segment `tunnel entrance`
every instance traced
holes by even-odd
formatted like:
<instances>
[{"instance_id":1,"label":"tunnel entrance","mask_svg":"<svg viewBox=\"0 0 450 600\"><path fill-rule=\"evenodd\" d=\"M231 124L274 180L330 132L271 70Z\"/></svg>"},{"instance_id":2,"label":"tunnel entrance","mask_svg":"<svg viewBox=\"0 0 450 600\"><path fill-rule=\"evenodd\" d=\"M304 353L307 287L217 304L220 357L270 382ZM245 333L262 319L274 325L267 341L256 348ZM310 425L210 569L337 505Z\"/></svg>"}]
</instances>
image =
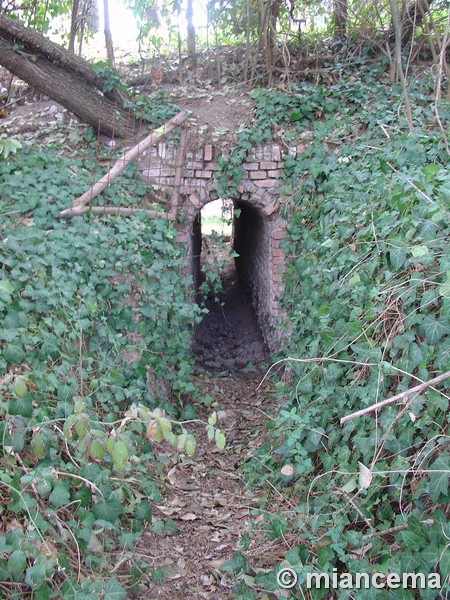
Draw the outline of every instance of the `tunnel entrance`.
<instances>
[{"instance_id":1,"label":"tunnel entrance","mask_svg":"<svg viewBox=\"0 0 450 600\"><path fill-rule=\"evenodd\" d=\"M196 329L193 341L193 350L195 359L198 365L210 370L229 372L236 369L252 371L260 369L267 360L267 350L254 308L255 304L252 295L255 289L245 283L249 280L248 274L252 268L252 256L237 256L239 246L244 253L249 250L239 237L247 234L256 226L256 232L261 230L254 215L246 212L246 208L239 203L219 201L207 203L194 219L191 244L192 252L192 270L196 292L196 301L207 308L208 312ZM241 225L236 225L243 214L245 221L245 234Z\"/></svg>"}]
</instances>

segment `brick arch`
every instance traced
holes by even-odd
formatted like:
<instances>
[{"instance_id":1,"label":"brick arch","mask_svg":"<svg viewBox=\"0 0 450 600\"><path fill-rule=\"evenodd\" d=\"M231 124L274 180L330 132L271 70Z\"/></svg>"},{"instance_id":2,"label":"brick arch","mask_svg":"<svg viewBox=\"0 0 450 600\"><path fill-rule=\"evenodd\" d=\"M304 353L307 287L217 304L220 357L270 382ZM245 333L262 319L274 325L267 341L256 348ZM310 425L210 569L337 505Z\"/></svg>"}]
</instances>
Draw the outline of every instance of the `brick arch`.
<instances>
[{"instance_id":1,"label":"brick arch","mask_svg":"<svg viewBox=\"0 0 450 600\"><path fill-rule=\"evenodd\" d=\"M283 290L284 253L280 245L285 236L285 223L279 214L279 202L274 190L261 189L250 180L244 180L239 187L240 194L232 199L235 208L240 209L240 216L233 219L233 247L240 256L235 260L238 275L242 285L250 295L257 320L265 341L271 350L277 349L279 344L278 325L283 319L283 313L279 304L279 298ZM201 233L200 213L203 207L218 198L213 181L186 198L186 224L178 227L180 239L187 245L191 273L194 281L194 287L198 287L200 280Z\"/></svg>"},{"instance_id":2,"label":"brick arch","mask_svg":"<svg viewBox=\"0 0 450 600\"><path fill-rule=\"evenodd\" d=\"M285 259L281 243L285 237L286 225L279 212L282 201L280 194L285 153L294 154L302 151L304 147L289 148L284 152L279 144L269 144L251 149L243 168L243 178L238 187L238 196L231 199L236 207L240 208L244 216L241 222L235 220L235 239L236 249L242 257L236 262L240 279L247 282L258 322L268 347L274 351L282 341L278 324L284 320L279 300L283 290L283 275ZM188 267L195 284L199 282L201 229L199 219L201 208L218 197L214 175L217 157L227 155L227 149L208 144L199 149L187 152L179 185L180 197L179 207L184 215L183 224L177 224L178 240L186 244L189 263ZM175 185L177 149L161 143L150 152L146 165L141 165L142 178L148 183L170 188Z\"/></svg>"}]
</instances>

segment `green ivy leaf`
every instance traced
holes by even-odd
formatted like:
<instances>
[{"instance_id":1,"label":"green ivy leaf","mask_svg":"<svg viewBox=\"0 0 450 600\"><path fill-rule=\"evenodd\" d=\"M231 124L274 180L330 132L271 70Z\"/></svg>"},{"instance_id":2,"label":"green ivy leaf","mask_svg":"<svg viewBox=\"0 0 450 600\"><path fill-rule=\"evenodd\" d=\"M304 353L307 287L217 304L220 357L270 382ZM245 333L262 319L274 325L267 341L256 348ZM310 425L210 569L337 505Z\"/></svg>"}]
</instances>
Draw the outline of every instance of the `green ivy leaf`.
<instances>
[{"instance_id":1,"label":"green ivy leaf","mask_svg":"<svg viewBox=\"0 0 450 600\"><path fill-rule=\"evenodd\" d=\"M428 340L429 344L433 346L437 344L442 337L450 332L450 328L447 324L447 320L445 320L445 324L439 320L433 315L427 315L423 320L420 326L420 329Z\"/></svg>"},{"instance_id":2,"label":"green ivy leaf","mask_svg":"<svg viewBox=\"0 0 450 600\"><path fill-rule=\"evenodd\" d=\"M49 566L44 563L43 557L39 557L35 563L27 569L25 581L30 587L32 589L40 588L44 584L47 574L47 567ZM56 563L55 559L52 561Z\"/></svg>"},{"instance_id":3,"label":"green ivy leaf","mask_svg":"<svg viewBox=\"0 0 450 600\"><path fill-rule=\"evenodd\" d=\"M447 455L438 457L430 467L429 469L428 476L430 480L430 485L429 490L430 496L433 502L438 502L441 495L445 498L448 497L449 491L450 463L450 457Z\"/></svg>"},{"instance_id":4,"label":"green ivy leaf","mask_svg":"<svg viewBox=\"0 0 450 600\"><path fill-rule=\"evenodd\" d=\"M70 483L60 480L59 480L54 487L49 497L49 500L55 508L60 508L64 506L70 502L70 493L69 489Z\"/></svg>"},{"instance_id":5,"label":"green ivy leaf","mask_svg":"<svg viewBox=\"0 0 450 600\"><path fill-rule=\"evenodd\" d=\"M22 363L25 357L25 353L21 345L9 343L3 350L3 356L8 364L18 364Z\"/></svg>"},{"instance_id":6,"label":"green ivy leaf","mask_svg":"<svg viewBox=\"0 0 450 600\"><path fill-rule=\"evenodd\" d=\"M19 398L22 398L27 393L28 389L27 385L27 381L24 377L18 376L15 381L14 386L14 391L15 395Z\"/></svg>"},{"instance_id":7,"label":"green ivy leaf","mask_svg":"<svg viewBox=\"0 0 450 600\"><path fill-rule=\"evenodd\" d=\"M418 258L419 259L424 258L429 254L429 250L427 246L423 245L418 245L420 246L414 246L411 251L414 258Z\"/></svg>"},{"instance_id":8,"label":"green ivy leaf","mask_svg":"<svg viewBox=\"0 0 450 600\"><path fill-rule=\"evenodd\" d=\"M129 458L129 451L128 447L125 442L121 440L117 440L113 445L111 451L112 459L113 457L114 467L116 471L123 471L128 462Z\"/></svg>"},{"instance_id":9,"label":"green ivy leaf","mask_svg":"<svg viewBox=\"0 0 450 600\"><path fill-rule=\"evenodd\" d=\"M407 258L408 248L404 246L400 246L396 247L391 247L388 253L390 262L394 271L399 271L403 266Z\"/></svg>"},{"instance_id":10,"label":"green ivy leaf","mask_svg":"<svg viewBox=\"0 0 450 600\"><path fill-rule=\"evenodd\" d=\"M7 304L11 302L12 298L11 297L15 290L14 286L12 284L9 279L4 279L0 280L0 301L1 301Z\"/></svg>"},{"instance_id":11,"label":"green ivy leaf","mask_svg":"<svg viewBox=\"0 0 450 600\"><path fill-rule=\"evenodd\" d=\"M36 590L35 589L34 595L34 599L37 600L49 600L51 592L51 590L49 586L45 583L43 585Z\"/></svg>"},{"instance_id":12,"label":"green ivy leaf","mask_svg":"<svg viewBox=\"0 0 450 600\"><path fill-rule=\"evenodd\" d=\"M27 563L26 556L23 551L19 550L15 550L9 557L7 563L7 568L9 572L14 575L19 575L25 572Z\"/></svg>"},{"instance_id":13,"label":"green ivy leaf","mask_svg":"<svg viewBox=\"0 0 450 600\"><path fill-rule=\"evenodd\" d=\"M92 511L96 519L103 520L108 522L114 524L117 519L124 511L122 506L117 498L111 496L107 501L95 504L92 507Z\"/></svg>"}]
</instances>

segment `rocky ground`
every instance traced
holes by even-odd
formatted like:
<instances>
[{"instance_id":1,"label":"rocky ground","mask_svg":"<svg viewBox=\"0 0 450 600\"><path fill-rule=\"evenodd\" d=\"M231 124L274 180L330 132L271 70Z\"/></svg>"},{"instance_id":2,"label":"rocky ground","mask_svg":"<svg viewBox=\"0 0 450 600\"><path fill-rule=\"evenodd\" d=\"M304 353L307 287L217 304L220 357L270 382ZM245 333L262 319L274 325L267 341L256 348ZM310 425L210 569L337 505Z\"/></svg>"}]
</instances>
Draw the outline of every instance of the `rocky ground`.
<instances>
[{"instance_id":1,"label":"rocky ground","mask_svg":"<svg viewBox=\"0 0 450 600\"><path fill-rule=\"evenodd\" d=\"M194 355L198 365L227 376L237 369L239 378L243 373L258 373L267 361L268 357L262 336L257 326L250 299L242 289L234 265L230 263L222 275L223 291L217 299L212 296L206 298L205 305L209 312L204 318L196 330L193 346Z\"/></svg>"}]
</instances>

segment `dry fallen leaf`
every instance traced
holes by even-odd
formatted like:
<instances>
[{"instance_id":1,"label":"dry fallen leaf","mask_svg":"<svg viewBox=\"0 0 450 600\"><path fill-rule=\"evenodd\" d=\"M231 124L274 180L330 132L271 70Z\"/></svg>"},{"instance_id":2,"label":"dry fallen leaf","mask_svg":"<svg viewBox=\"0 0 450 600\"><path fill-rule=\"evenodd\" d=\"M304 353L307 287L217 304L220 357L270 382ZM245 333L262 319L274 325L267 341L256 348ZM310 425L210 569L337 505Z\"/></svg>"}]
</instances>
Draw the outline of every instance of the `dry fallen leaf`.
<instances>
[{"instance_id":1,"label":"dry fallen leaf","mask_svg":"<svg viewBox=\"0 0 450 600\"><path fill-rule=\"evenodd\" d=\"M180 520L187 521L192 521L196 520L200 518L199 516L193 513L187 513L183 515L181 515L178 517Z\"/></svg>"},{"instance_id":2,"label":"dry fallen leaf","mask_svg":"<svg viewBox=\"0 0 450 600\"><path fill-rule=\"evenodd\" d=\"M359 484L362 489L367 489L369 488L372 481L372 471L365 466L362 462L358 461L359 467Z\"/></svg>"},{"instance_id":3,"label":"dry fallen leaf","mask_svg":"<svg viewBox=\"0 0 450 600\"><path fill-rule=\"evenodd\" d=\"M292 465L284 465L281 470L282 475L289 477L293 475L294 473L294 469Z\"/></svg>"}]
</instances>

